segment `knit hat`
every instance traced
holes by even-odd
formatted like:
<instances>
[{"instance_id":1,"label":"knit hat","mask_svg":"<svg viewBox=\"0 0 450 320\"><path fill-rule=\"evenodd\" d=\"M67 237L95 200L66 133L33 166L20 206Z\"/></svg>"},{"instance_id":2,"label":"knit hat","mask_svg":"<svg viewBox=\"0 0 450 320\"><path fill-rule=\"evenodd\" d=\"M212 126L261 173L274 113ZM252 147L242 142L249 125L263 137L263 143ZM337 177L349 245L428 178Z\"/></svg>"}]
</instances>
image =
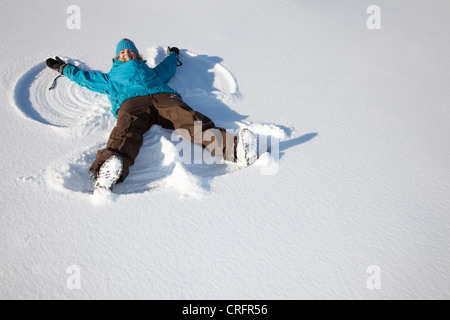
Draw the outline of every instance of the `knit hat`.
<instances>
[{"instance_id":1,"label":"knit hat","mask_svg":"<svg viewBox=\"0 0 450 320\"><path fill-rule=\"evenodd\" d=\"M124 38L118 42L116 49L116 56L118 56L120 52L121 51L125 49L129 49L133 50L136 54L139 54L139 52L135 45L131 40Z\"/></svg>"}]
</instances>

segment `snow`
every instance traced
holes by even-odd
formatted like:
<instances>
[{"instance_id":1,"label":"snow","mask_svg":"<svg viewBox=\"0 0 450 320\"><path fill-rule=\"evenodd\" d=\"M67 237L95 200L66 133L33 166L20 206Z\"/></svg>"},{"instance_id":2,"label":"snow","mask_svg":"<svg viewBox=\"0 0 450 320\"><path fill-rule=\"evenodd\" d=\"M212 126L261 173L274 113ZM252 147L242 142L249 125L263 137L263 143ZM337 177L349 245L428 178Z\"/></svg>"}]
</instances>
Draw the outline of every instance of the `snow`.
<instances>
[{"instance_id":1,"label":"snow","mask_svg":"<svg viewBox=\"0 0 450 320\"><path fill-rule=\"evenodd\" d=\"M4 151L0 168L0 299L315 299L450 299L449 213L450 209L450 108L450 56L449 33L450 5L446 0L428 2L415 0L339 1L262 0L192 1L171 0L114 2L78 0L74 2L21 0L5 3L0 21L3 43L0 49L1 147ZM62 76L53 90L48 90L56 74L45 67L45 59L57 55L85 70L109 71L117 42L124 37L132 39L152 67L163 59L166 46L179 46L183 63L170 83L192 107L233 132L246 126L258 134L262 157L250 168L218 161L170 131L155 125L146 135L142 150L126 181L105 198L94 196L88 169L98 149L103 148L115 122L106 96L85 90ZM375 3L380 8L381 29L369 30L367 8ZM68 28L70 4L80 8L80 29ZM180 150L192 150L191 155L180 157ZM382 287L369 285L376 276Z\"/></svg>"}]
</instances>

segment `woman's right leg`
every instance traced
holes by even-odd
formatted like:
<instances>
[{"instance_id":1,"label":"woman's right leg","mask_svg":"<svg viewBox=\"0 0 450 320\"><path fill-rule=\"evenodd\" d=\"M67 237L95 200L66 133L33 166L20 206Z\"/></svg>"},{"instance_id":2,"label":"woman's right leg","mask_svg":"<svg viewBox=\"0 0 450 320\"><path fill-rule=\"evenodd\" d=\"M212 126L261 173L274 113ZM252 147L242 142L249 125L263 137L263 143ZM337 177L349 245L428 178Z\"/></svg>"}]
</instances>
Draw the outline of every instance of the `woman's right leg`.
<instances>
[{"instance_id":1,"label":"woman's right leg","mask_svg":"<svg viewBox=\"0 0 450 320\"><path fill-rule=\"evenodd\" d=\"M118 182L119 183L124 181L129 173L129 167L133 165L143 143L143 136L157 120L157 110L153 107L152 100L150 96L130 98L124 102L119 109L117 123L115 127L112 131L108 140L106 148L98 151L96 158L90 169L91 172L97 173L105 161L114 155L121 155L123 162L122 174Z\"/></svg>"}]
</instances>

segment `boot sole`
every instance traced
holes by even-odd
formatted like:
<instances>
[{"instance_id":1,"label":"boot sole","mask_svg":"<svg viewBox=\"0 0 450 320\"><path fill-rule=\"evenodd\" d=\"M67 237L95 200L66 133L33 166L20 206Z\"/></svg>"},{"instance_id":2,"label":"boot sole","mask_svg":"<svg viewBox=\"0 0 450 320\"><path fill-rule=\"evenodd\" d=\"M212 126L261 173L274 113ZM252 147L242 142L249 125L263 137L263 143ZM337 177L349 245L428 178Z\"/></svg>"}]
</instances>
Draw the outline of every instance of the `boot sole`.
<instances>
[{"instance_id":1,"label":"boot sole","mask_svg":"<svg viewBox=\"0 0 450 320\"><path fill-rule=\"evenodd\" d=\"M94 189L95 190L101 189L112 190L114 186L121 176L123 168L123 164L121 156L114 155L107 160L105 162L101 167L99 171L97 179L95 184Z\"/></svg>"},{"instance_id":2,"label":"boot sole","mask_svg":"<svg viewBox=\"0 0 450 320\"><path fill-rule=\"evenodd\" d=\"M258 158L257 147L257 136L253 132L248 129L244 128L239 132L239 144L241 144L241 148L239 148L238 153L238 158L241 158L241 162L244 162L245 166L250 166L256 162ZM240 141L242 141L242 145L241 143Z\"/></svg>"}]
</instances>

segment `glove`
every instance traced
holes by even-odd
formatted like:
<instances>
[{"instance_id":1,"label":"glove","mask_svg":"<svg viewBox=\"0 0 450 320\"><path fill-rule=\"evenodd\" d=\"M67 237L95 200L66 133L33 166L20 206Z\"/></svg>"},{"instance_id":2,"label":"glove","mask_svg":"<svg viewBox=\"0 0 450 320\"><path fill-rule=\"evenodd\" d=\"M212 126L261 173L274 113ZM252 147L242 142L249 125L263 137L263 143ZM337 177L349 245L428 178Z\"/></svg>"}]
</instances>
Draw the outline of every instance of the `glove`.
<instances>
[{"instance_id":1,"label":"glove","mask_svg":"<svg viewBox=\"0 0 450 320\"><path fill-rule=\"evenodd\" d=\"M176 47L168 47L166 53L169 54L170 52L174 52L177 56L178 59L180 52L178 48Z\"/></svg>"},{"instance_id":2,"label":"glove","mask_svg":"<svg viewBox=\"0 0 450 320\"><path fill-rule=\"evenodd\" d=\"M62 76L63 72L63 69L69 64L64 61L58 57L55 57L55 59L51 58L47 59L46 62L47 66L51 69L61 74Z\"/></svg>"},{"instance_id":3,"label":"glove","mask_svg":"<svg viewBox=\"0 0 450 320\"><path fill-rule=\"evenodd\" d=\"M180 52L178 48L176 47L168 47L166 53L167 55L172 52L174 52L176 54L177 58L177 66L181 66L182 64L183 63L179 60L179 56Z\"/></svg>"}]
</instances>

